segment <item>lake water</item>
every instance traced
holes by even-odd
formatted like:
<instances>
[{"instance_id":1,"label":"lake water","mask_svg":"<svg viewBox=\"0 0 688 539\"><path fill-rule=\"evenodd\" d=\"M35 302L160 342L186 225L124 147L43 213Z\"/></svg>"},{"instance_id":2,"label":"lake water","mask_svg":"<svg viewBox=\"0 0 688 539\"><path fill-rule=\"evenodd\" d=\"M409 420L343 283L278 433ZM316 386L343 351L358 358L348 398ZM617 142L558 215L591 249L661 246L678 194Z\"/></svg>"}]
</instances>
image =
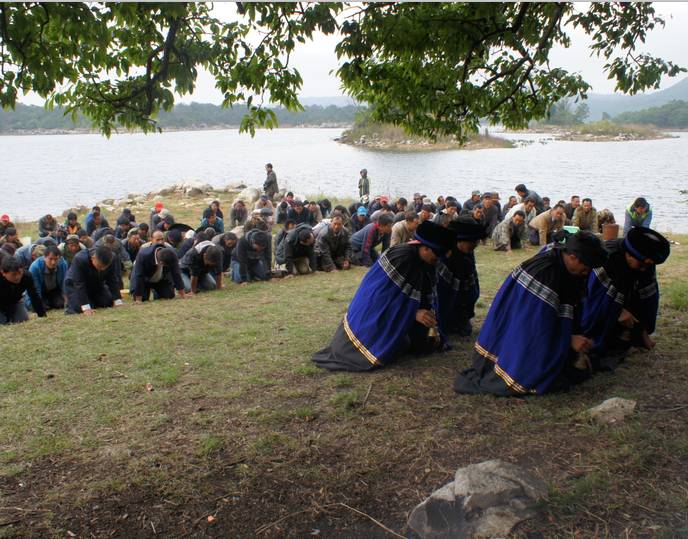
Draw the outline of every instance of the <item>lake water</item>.
<instances>
[{"instance_id":1,"label":"lake water","mask_svg":"<svg viewBox=\"0 0 688 539\"><path fill-rule=\"evenodd\" d=\"M620 142L546 142L549 137L537 135L505 134L507 138L533 141L528 145L512 149L410 153L368 151L335 142L341 129L283 129L258 132L255 138L230 130L115 135L110 139L94 135L0 136L0 154L2 158L0 211L18 220L34 219L48 212L57 213L77 204L90 205L105 198L117 198L132 192L146 192L188 179L198 179L218 187L239 180L250 186L262 186L265 162L273 162L280 186L307 195L323 194L355 197L359 169L368 168L372 192L409 196L417 190L431 196L453 194L463 202L473 189L499 192L504 202L519 182L555 201L576 194L592 198L596 208L610 208L622 223L624 208L638 196L646 196L653 206L654 226L663 231L688 232L688 197L678 191L688 188L688 133L679 133L676 139Z\"/></svg>"}]
</instances>

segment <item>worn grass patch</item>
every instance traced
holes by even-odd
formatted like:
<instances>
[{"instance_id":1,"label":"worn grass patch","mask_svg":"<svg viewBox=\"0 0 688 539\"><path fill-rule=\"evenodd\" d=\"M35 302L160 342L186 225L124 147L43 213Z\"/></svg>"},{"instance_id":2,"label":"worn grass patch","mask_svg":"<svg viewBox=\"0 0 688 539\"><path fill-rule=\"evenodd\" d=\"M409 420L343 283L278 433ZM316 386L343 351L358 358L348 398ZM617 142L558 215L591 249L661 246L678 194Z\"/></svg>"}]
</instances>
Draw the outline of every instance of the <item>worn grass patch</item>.
<instances>
[{"instance_id":1,"label":"worn grass patch","mask_svg":"<svg viewBox=\"0 0 688 539\"><path fill-rule=\"evenodd\" d=\"M472 342L456 340L450 353L409 360L376 372L328 374L312 365L309 357L328 342L363 274L362 269L224 290L185 301L156 302L100 312L91 319L56 315L0 330L3 373L0 386L0 536L21 537L109 536L134 537L156 534L161 536L302 537L373 538L388 536L379 527L352 511L332 509L339 501L363 511L404 535L407 512L433 490L449 481L457 467L497 457L522 464L549 483L551 492L539 518L520 525L513 537L684 537L688 524L688 376L685 284L688 280L688 237L675 237L681 244L658 272L662 293L656 350L633 353L614 375L602 375L568 393L524 400L455 395L450 386L457 373L468 366ZM535 251L506 255L480 246L477 256L482 288L474 327L478 328L501 282L518 262ZM581 420L583 411L614 395L637 399L638 411L623 426L602 429ZM259 535L256 530L277 522Z\"/></svg>"}]
</instances>

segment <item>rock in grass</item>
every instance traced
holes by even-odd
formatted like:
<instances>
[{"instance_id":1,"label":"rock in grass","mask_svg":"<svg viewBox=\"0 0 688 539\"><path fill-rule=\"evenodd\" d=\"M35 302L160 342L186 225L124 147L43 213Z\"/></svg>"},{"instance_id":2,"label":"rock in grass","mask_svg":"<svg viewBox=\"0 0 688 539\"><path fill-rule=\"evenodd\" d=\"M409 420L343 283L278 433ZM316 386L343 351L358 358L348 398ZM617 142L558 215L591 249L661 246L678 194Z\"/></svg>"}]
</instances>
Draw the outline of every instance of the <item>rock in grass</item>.
<instances>
[{"instance_id":1,"label":"rock in grass","mask_svg":"<svg viewBox=\"0 0 688 539\"><path fill-rule=\"evenodd\" d=\"M524 520L536 516L536 500L545 497L547 490L545 484L524 469L516 465L498 460L491 460L458 469L455 475L454 481L437 490L413 510L408 521L409 527L422 539L457 539L506 537L515 525Z\"/></svg>"},{"instance_id":2,"label":"rock in grass","mask_svg":"<svg viewBox=\"0 0 688 539\"><path fill-rule=\"evenodd\" d=\"M589 417L598 424L612 424L623 421L626 417L632 414L636 406L636 401L632 400L614 397L606 400L599 405L588 410Z\"/></svg>"}]
</instances>

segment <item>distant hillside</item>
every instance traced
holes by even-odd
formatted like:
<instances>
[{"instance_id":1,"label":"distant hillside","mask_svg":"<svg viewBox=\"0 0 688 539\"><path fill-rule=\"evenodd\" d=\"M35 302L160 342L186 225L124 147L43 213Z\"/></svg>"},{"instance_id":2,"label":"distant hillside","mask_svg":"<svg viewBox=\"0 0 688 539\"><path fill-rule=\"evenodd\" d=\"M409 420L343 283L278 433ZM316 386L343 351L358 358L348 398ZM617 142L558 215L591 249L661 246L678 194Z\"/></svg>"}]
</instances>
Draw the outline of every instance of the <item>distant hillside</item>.
<instances>
[{"instance_id":1,"label":"distant hillside","mask_svg":"<svg viewBox=\"0 0 688 539\"><path fill-rule=\"evenodd\" d=\"M625 112L636 111L653 107L658 107L676 100L688 100L688 78L685 78L667 89L655 92L633 96L618 94L589 94L589 98L583 102L589 106L589 112L588 121L594 121L601 120L604 112L613 117Z\"/></svg>"},{"instance_id":2,"label":"distant hillside","mask_svg":"<svg viewBox=\"0 0 688 539\"><path fill-rule=\"evenodd\" d=\"M620 123L648 124L663 128L670 128L683 129L688 128L688 101L679 100L675 100L659 107L654 107L637 111L623 113L613 118L613 122Z\"/></svg>"},{"instance_id":3,"label":"distant hillside","mask_svg":"<svg viewBox=\"0 0 688 539\"><path fill-rule=\"evenodd\" d=\"M246 109L240 106L233 109L226 109L212 104L193 103L176 105L172 112L161 112L156 120L163 129L197 129L239 125ZM38 106L29 106L19 104L14 111L0 109L0 133L7 133L29 131L89 129L90 123L85 118L78 116L76 122L72 122L71 116L65 116L63 110L55 109L50 111ZM350 104L346 106L336 106L306 105L303 112L292 112L279 108L275 110L280 126L293 126L306 125L310 126L347 125L352 124L359 107Z\"/></svg>"}]
</instances>

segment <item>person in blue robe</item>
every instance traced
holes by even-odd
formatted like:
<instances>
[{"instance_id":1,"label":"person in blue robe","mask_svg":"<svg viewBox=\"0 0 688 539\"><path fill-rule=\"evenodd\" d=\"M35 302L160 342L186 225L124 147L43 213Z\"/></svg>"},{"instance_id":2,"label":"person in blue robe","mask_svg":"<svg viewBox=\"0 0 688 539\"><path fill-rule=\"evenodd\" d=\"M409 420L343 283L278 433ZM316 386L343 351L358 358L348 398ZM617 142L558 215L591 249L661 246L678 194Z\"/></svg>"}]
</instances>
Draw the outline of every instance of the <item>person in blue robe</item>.
<instances>
[{"instance_id":1,"label":"person in blue robe","mask_svg":"<svg viewBox=\"0 0 688 539\"><path fill-rule=\"evenodd\" d=\"M585 335L593 339L590 359L595 370L614 370L632 346L651 349L655 344L650 335L654 332L659 302L659 294L655 266L664 262L670 254L670 244L666 238L654 230L644 227L632 227L624 238L607 241L604 246L610 254L605 266L593 270L588 279L587 296L584 302L581 322Z\"/></svg>"},{"instance_id":2,"label":"person in blue robe","mask_svg":"<svg viewBox=\"0 0 688 539\"><path fill-rule=\"evenodd\" d=\"M546 393L567 388L586 379L590 373L587 368L580 369L579 354L588 352L593 342L581 334L579 323L579 305L585 294L586 280L592 268L602 266L606 260L606 253L600 240L590 232L579 232L565 238L565 243L552 244L514 269L496 295L476 341L473 352L473 367L459 374L454 383L455 392L469 394L493 394L499 396L520 396Z\"/></svg>"},{"instance_id":3,"label":"person in blue robe","mask_svg":"<svg viewBox=\"0 0 688 539\"><path fill-rule=\"evenodd\" d=\"M480 241L486 237L486 228L482 225L455 221L449 224L448 228L456 234L456 240L448 257L441 257L436 265L437 277L437 305L438 325L440 330L444 335L457 334L462 337L469 337L472 333L471 319L475 316L474 307L479 297L480 291L478 275L475 260L474 251Z\"/></svg>"},{"instance_id":4,"label":"person in blue robe","mask_svg":"<svg viewBox=\"0 0 688 539\"><path fill-rule=\"evenodd\" d=\"M433 312L436 284L435 265L439 256L443 256L451 249L455 236L449 230L431 222L423 222L415 231L414 240L404 244L399 244L385 251L365 275L329 345L315 354L313 360L317 366L329 370L366 371L387 365L406 352L419 354L431 352L441 346L441 340L436 333L437 322Z\"/></svg>"}]
</instances>

